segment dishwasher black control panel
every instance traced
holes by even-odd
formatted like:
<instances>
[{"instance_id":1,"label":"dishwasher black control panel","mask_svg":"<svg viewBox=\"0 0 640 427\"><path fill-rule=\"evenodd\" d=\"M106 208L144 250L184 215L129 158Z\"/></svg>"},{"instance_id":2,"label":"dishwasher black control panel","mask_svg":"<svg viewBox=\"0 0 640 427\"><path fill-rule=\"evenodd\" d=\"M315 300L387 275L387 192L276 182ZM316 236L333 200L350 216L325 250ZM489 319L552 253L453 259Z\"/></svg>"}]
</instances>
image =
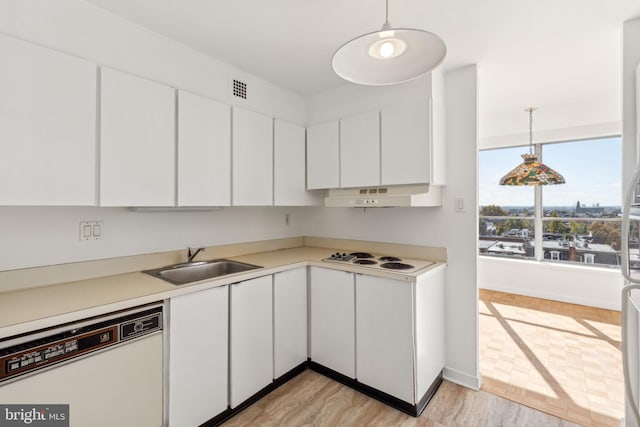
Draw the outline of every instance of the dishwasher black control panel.
<instances>
[{"instance_id":1,"label":"dishwasher black control panel","mask_svg":"<svg viewBox=\"0 0 640 427\"><path fill-rule=\"evenodd\" d=\"M62 325L38 331L21 336L8 338L0 342L0 383L7 380L96 351L100 349L121 343L162 329L163 323L163 305L156 305L151 308L144 307L109 314L66 325ZM2 344L9 344L5 348Z\"/></svg>"}]
</instances>

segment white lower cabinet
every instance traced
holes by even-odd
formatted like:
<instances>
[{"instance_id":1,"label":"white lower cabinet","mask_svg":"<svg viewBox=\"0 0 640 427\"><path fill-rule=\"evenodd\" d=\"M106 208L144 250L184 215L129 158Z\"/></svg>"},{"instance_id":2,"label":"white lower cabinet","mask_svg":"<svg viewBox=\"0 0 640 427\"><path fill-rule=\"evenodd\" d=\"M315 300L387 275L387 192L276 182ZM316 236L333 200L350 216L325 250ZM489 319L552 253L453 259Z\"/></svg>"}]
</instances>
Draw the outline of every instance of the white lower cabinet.
<instances>
[{"instance_id":1,"label":"white lower cabinet","mask_svg":"<svg viewBox=\"0 0 640 427\"><path fill-rule=\"evenodd\" d=\"M311 360L351 378L355 378L355 303L354 274L346 272L316 267L310 267L311 293Z\"/></svg>"},{"instance_id":2,"label":"white lower cabinet","mask_svg":"<svg viewBox=\"0 0 640 427\"><path fill-rule=\"evenodd\" d=\"M444 268L422 275L411 281L391 279L312 266L299 268L172 298L169 305L169 360L168 421L171 426L200 425L230 408L235 408L307 359L407 403L404 410L420 412L424 407L426 395L434 392L445 363Z\"/></svg>"},{"instance_id":3,"label":"white lower cabinet","mask_svg":"<svg viewBox=\"0 0 640 427\"><path fill-rule=\"evenodd\" d=\"M416 354L416 392L419 400L426 393L445 366L445 270L440 270L427 276L422 276L417 279L415 296Z\"/></svg>"},{"instance_id":4,"label":"white lower cabinet","mask_svg":"<svg viewBox=\"0 0 640 427\"><path fill-rule=\"evenodd\" d=\"M307 276L307 267L276 273L274 277L274 377L278 378L289 371L307 360Z\"/></svg>"},{"instance_id":5,"label":"white lower cabinet","mask_svg":"<svg viewBox=\"0 0 640 427\"><path fill-rule=\"evenodd\" d=\"M234 408L273 381L273 308L272 291L273 277L270 275L230 285L230 407Z\"/></svg>"},{"instance_id":6,"label":"white lower cabinet","mask_svg":"<svg viewBox=\"0 0 640 427\"><path fill-rule=\"evenodd\" d=\"M382 391L409 403L415 403L414 390L413 303L413 285L407 282L358 274L356 274L356 315L357 381Z\"/></svg>"},{"instance_id":7,"label":"white lower cabinet","mask_svg":"<svg viewBox=\"0 0 640 427\"><path fill-rule=\"evenodd\" d=\"M169 404L168 413L170 426L196 426L205 422L227 409L228 405L228 286L222 286L172 298L169 304Z\"/></svg>"}]
</instances>

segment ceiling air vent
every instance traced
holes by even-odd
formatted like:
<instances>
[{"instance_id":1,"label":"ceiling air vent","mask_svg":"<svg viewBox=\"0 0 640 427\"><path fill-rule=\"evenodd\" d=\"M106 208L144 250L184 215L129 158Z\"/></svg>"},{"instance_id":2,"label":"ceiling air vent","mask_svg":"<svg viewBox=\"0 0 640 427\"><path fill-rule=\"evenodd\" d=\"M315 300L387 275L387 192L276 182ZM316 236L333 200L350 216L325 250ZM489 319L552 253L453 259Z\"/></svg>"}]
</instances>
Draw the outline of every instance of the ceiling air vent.
<instances>
[{"instance_id":1,"label":"ceiling air vent","mask_svg":"<svg viewBox=\"0 0 640 427\"><path fill-rule=\"evenodd\" d=\"M246 100L247 98L247 85L245 82L235 79L233 81L233 96L241 98Z\"/></svg>"}]
</instances>

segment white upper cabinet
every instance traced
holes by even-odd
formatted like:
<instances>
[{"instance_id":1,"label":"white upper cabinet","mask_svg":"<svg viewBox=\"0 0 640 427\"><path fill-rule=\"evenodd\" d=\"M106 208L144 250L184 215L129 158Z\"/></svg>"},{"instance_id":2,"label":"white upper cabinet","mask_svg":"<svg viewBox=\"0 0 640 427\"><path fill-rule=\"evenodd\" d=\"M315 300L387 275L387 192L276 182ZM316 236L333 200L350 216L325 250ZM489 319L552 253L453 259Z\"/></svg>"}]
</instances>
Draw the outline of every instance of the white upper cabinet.
<instances>
[{"instance_id":1,"label":"white upper cabinet","mask_svg":"<svg viewBox=\"0 0 640 427\"><path fill-rule=\"evenodd\" d=\"M366 186L375 186L380 184L380 124L378 111L372 111L341 119L340 124L340 187L347 188Z\"/></svg>"},{"instance_id":2,"label":"white upper cabinet","mask_svg":"<svg viewBox=\"0 0 640 427\"><path fill-rule=\"evenodd\" d=\"M9 37L0 36L0 55L2 61L0 75L0 205L96 205L96 170L95 166L96 142L95 134L96 114L96 64Z\"/></svg>"},{"instance_id":3,"label":"white upper cabinet","mask_svg":"<svg viewBox=\"0 0 640 427\"><path fill-rule=\"evenodd\" d=\"M338 188L340 185L340 142L339 123L338 120L310 126L307 129L307 190L318 189Z\"/></svg>"},{"instance_id":4,"label":"white upper cabinet","mask_svg":"<svg viewBox=\"0 0 640 427\"><path fill-rule=\"evenodd\" d=\"M305 159L305 128L277 119L274 122L274 206L286 206L307 205L311 203L310 198L306 190Z\"/></svg>"},{"instance_id":5,"label":"white upper cabinet","mask_svg":"<svg viewBox=\"0 0 640 427\"><path fill-rule=\"evenodd\" d=\"M430 128L430 116L427 99L423 102L400 105L382 109L381 114L381 185L418 184L431 183Z\"/></svg>"},{"instance_id":6,"label":"white upper cabinet","mask_svg":"<svg viewBox=\"0 0 640 427\"><path fill-rule=\"evenodd\" d=\"M269 206L273 204L273 118L240 108L233 107L232 158L233 194L232 203L236 206Z\"/></svg>"},{"instance_id":7,"label":"white upper cabinet","mask_svg":"<svg viewBox=\"0 0 640 427\"><path fill-rule=\"evenodd\" d=\"M420 78L401 84L374 88L361 85L349 85L311 98L308 103L307 113L313 123L335 119L340 122L336 145L339 149L339 155L320 150L312 150L310 130L314 127L308 127L308 188L351 188L423 184L446 185L446 153L444 81L441 72L431 72ZM330 160L339 164L339 172L322 164L322 156L327 156ZM324 179L317 187L313 187L314 165L319 165L316 172Z\"/></svg>"},{"instance_id":8,"label":"white upper cabinet","mask_svg":"<svg viewBox=\"0 0 640 427\"><path fill-rule=\"evenodd\" d=\"M173 206L175 202L175 92L173 88L114 70L102 68L101 73L100 174L100 206Z\"/></svg>"},{"instance_id":9,"label":"white upper cabinet","mask_svg":"<svg viewBox=\"0 0 640 427\"><path fill-rule=\"evenodd\" d=\"M178 109L178 190L177 194L178 206L229 206L231 197L231 110L229 106L210 99L179 90Z\"/></svg>"}]
</instances>

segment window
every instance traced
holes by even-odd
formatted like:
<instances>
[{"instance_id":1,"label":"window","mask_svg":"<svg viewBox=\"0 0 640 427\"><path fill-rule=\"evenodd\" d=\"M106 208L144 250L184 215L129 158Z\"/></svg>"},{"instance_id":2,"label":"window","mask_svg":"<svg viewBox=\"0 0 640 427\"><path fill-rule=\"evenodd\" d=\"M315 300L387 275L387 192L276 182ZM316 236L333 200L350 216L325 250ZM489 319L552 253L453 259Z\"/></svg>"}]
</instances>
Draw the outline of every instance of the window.
<instances>
[{"instance_id":1,"label":"window","mask_svg":"<svg viewBox=\"0 0 640 427\"><path fill-rule=\"evenodd\" d=\"M534 258L534 246L533 242L535 221L534 192L533 187L521 187L499 186L498 181L511 167L515 167L519 160L521 154L528 152L526 146L502 149L481 151L479 157L479 194L480 208L479 231L479 249L481 254L522 258Z\"/></svg>"},{"instance_id":2,"label":"window","mask_svg":"<svg viewBox=\"0 0 640 427\"><path fill-rule=\"evenodd\" d=\"M481 255L543 260L584 265L597 265L616 266L620 265L621 211L621 138L608 138L544 144L538 147L543 162L564 176L567 184L551 186L531 187L510 187L497 184L501 177L518 164L521 154L528 153L528 146L479 151L479 251ZM535 204L536 192L540 192L541 206ZM541 231L542 236L535 239L536 224Z\"/></svg>"}]
</instances>

